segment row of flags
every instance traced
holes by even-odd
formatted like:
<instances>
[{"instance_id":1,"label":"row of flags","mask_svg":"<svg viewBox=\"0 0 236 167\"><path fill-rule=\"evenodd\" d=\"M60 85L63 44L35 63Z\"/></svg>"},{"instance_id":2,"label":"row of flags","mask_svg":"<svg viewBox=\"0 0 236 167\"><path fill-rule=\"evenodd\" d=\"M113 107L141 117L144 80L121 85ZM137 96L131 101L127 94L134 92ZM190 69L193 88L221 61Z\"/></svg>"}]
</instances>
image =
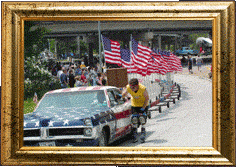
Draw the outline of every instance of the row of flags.
<instances>
[{"instance_id":1,"label":"row of flags","mask_svg":"<svg viewBox=\"0 0 236 167\"><path fill-rule=\"evenodd\" d=\"M127 72L130 73L137 73L142 75L143 76L150 75L153 73L158 73L164 75L168 72L181 71L182 71L182 67L180 59L177 56L170 52L167 52L159 50L152 50L151 48L144 46L140 44L133 38L132 39L132 49L130 50L121 48L119 42L111 40L108 38L104 36L102 36L102 41L104 48L105 62L108 63L112 64L116 64L125 68L127 68Z\"/></svg>"}]
</instances>

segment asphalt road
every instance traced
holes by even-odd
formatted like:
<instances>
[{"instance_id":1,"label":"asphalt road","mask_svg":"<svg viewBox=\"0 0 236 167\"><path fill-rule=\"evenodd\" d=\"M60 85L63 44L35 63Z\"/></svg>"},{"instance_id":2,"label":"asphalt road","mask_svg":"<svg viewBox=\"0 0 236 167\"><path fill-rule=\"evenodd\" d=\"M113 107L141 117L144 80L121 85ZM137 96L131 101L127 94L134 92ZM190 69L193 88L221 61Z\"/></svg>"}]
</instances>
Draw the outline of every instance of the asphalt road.
<instances>
[{"instance_id":1,"label":"asphalt road","mask_svg":"<svg viewBox=\"0 0 236 167\"><path fill-rule=\"evenodd\" d=\"M174 81L180 85L181 89L181 96L180 100L176 100L176 104L170 103L170 109L165 106L162 107L162 113L159 113L156 106L150 109L152 110L152 118L147 120L146 129L146 134L147 134L145 143L141 143L140 140L136 143L132 143L132 141L129 136L112 144L118 146L130 146L134 147L159 146L183 147L208 146L212 146L212 81L207 78L209 70L208 71L209 65L201 67L201 72L195 67L193 68L194 74L189 74L186 68L183 69L183 72L174 75ZM139 127L139 137L141 134L141 130Z\"/></svg>"}]
</instances>

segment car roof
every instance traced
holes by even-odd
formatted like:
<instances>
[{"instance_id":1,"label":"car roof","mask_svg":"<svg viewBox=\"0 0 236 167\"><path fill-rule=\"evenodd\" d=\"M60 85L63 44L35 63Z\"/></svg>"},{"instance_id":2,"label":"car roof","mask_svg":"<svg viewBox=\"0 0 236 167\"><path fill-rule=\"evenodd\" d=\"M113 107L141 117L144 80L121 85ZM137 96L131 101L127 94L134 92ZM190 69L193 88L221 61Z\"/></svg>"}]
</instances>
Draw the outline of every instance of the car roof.
<instances>
[{"instance_id":1,"label":"car roof","mask_svg":"<svg viewBox=\"0 0 236 167\"><path fill-rule=\"evenodd\" d=\"M84 91L88 91L101 90L105 90L113 88L117 88L118 87L110 86L86 86L84 87L77 87L73 88L59 89L47 92L46 94L62 93L67 92L71 92Z\"/></svg>"}]
</instances>

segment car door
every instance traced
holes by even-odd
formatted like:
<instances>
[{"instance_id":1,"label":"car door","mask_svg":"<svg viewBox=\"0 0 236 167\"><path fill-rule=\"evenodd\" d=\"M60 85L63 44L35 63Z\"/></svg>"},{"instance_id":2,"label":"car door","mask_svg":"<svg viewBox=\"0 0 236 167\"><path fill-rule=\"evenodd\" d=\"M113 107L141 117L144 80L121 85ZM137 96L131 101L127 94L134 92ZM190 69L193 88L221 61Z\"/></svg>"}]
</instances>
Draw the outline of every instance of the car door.
<instances>
[{"instance_id":1,"label":"car door","mask_svg":"<svg viewBox=\"0 0 236 167\"><path fill-rule=\"evenodd\" d=\"M131 132L131 118L130 120L131 114L131 108L128 107L129 105L125 103L125 101L123 99L119 98L118 94L120 94L119 89L110 89L107 91L111 106L111 108L113 111L115 115L116 119L116 130L114 138L115 139L119 138L125 135L130 132Z\"/></svg>"}]
</instances>

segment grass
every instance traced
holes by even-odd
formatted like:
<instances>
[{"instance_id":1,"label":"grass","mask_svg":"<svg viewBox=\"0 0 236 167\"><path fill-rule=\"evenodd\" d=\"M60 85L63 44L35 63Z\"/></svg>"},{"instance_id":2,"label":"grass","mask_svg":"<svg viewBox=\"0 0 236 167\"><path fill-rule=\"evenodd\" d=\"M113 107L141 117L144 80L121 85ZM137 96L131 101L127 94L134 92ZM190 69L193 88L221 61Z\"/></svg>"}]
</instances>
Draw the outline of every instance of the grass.
<instances>
[{"instance_id":1,"label":"grass","mask_svg":"<svg viewBox=\"0 0 236 167\"><path fill-rule=\"evenodd\" d=\"M24 101L24 114L33 112L33 111L36 106L35 102L34 104L32 97L31 99L28 99Z\"/></svg>"}]
</instances>

